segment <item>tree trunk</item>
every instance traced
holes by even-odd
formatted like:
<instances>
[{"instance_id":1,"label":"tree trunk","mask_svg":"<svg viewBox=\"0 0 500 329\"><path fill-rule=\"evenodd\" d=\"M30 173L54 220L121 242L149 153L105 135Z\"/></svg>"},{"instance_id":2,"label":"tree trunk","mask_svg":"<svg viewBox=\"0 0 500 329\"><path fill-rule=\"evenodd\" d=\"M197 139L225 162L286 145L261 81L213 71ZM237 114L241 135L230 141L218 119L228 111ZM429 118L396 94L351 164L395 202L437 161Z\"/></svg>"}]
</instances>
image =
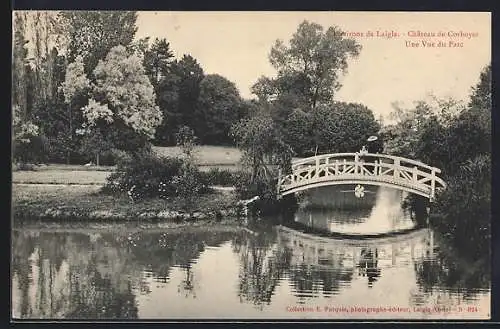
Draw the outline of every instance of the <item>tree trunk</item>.
<instances>
[{"instance_id":1,"label":"tree trunk","mask_svg":"<svg viewBox=\"0 0 500 329\"><path fill-rule=\"evenodd\" d=\"M70 103L68 107L69 117L69 145L70 143L67 153L67 163L69 166L70 162L70 152L72 145L72 119L71 100Z\"/></svg>"},{"instance_id":2,"label":"tree trunk","mask_svg":"<svg viewBox=\"0 0 500 329\"><path fill-rule=\"evenodd\" d=\"M99 166L99 153L97 153L96 156L96 165Z\"/></svg>"}]
</instances>

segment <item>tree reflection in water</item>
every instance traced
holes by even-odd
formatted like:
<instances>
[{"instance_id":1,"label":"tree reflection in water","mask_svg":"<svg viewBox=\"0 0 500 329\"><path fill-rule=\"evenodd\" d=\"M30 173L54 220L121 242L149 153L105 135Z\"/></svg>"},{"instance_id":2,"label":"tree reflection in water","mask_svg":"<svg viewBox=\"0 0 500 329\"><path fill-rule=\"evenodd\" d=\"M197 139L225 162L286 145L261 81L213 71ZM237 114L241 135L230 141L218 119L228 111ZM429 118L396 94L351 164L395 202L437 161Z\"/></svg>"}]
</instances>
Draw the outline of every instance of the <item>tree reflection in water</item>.
<instances>
[{"instance_id":1,"label":"tree reflection in water","mask_svg":"<svg viewBox=\"0 0 500 329\"><path fill-rule=\"evenodd\" d=\"M233 238L232 243L234 252L238 253L240 258L240 265L238 294L241 302L247 301L262 309L264 304L270 304L272 296L285 270L289 267L290 255L288 251L277 247L276 242L276 232L270 228L266 230L259 230L258 234L247 234L241 237Z\"/></svg>"},{"instance_id":2,"label":"tree reflection in water","mask_svg":"<svg viewBox=\"0 0 500 329\"><path fill-rule=\"evenodd\" d=\"M12 238L13 313L16 318L133 319L140 316L136 296L150 294L152 282L165 282L155 289L162 289L162 285L169 285L172 268L177 267L183 271L183 277L176 282L172 294L160 297L170 301L179 298L201 298L199 291L205 282L197 274L200 269L197 260L210 247L220 246L227 241L232 241L232 252L238 256L239 264L236 293L242 303L250 303L261 309L271 303L278 286L285 282L291 288L290 303L305 301L319 296L329 298L350 287L353 281L366 278L369 287L382 284L380 277L391 267L410 267L416 274L417 291L410 288L410 304L427 305L437 298L474 299L482 290L488 292L490 279L481 265L481 259L474 263L461 260L452 249L447 249L443 243L425 235L404 236L397 241L355 244L351 241L321 237L306 238L302 232L284 235L273 226L252 228L254 233L190 231L170 232L106 232L94 233L13 231ZM221 259L228 264L232 264L233 259ZM414 248L421 250L414 256Z\"/></svg>"},{"instance_id":3,"label":"tree reflection in water","mask_svg":"<svg viewBox=\"0 0 500 329\"><path fill-rule=\"evenodd\" d=\"M377 268L378 262L378 248L362 248L360 254L360 260L358 264L359 274L363 276L368 278L368 286L371 288L374 282L379 278L381 274L381 269Z\"/></svg>"},{"instance_id":4,"label":"tree reflection in water","mask_svg":"<svg viewBox=\"0 0 500 329\"><path fill-rule=\"evenodd\" d=\"M473 300L477 298L477 294L490 289L490 276L489 267L489 255L485 255L481 259L471 260L464 259L453 253L447 247L445 242L437 236L435 244L441 245L439 251L431 256L427 255L419 259L414 263L414 267L417 277L417 283L420 288L419 293L415 293L414 302L419 305L419 299L416 295L420 294L426 297L435 296L439 298L453 298L452 295L456 296L460 295L462 300Z\"/></svg>"},{"instance_id":5,"label":"tree reflection in water","mask_svg":"<svg viewBox=\"0 0 500 329\"><path fill-rule=\"evenodd\" d=\"M194 277L193 273L191 269L191 265L190 264L186 266L181 267L184 269L185 274L185 278L178 286L178 292L185 295L187 299L190 295L192 298L196 298L196 293L194 281Z\"/></svg>"},{"instance_id":6,"label":"tree reflection in water","mask_svg":"<svg viewBox=\"0 0 500 329\"><path fill-rule=\"evenodd\" d=\"M191 264L204 250L205 246L216 246L230 239L235 234L230 232L218 233L203 232L191 233L181 232L173 234L157 233L133 233L121 232L105 233L45 232L33 233L15 229L12 234L13 242L12 272L18 283L19 296L13 302L13 310L15 318L132 319L139 317L135 294L136 290L146 294L151 291L144 280L145 273L154 276L157 281L168 277L172 266L180 266L187 269L188 277L186 288L197 286L190 270ZM36 290L34 295L30 293L31 289Z\"/></svg>"}]
</instances>

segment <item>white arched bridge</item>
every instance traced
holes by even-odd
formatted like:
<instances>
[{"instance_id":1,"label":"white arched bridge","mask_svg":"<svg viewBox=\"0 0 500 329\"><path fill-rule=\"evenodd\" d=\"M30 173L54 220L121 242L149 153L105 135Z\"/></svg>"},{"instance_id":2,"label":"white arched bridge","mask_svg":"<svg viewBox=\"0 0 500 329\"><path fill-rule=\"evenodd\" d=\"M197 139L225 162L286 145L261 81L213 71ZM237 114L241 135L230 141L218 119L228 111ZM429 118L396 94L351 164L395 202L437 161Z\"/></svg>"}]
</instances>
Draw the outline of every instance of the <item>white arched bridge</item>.
<instances>
[{"instance_id":1,"label":"white arched bridge","mask_svg":"<svg viewBox=\"0 0 500 329\"><path fill-rule=\"evenodd\" d=\"M418 161L384 154L336 153L338 154L325 154L293 161L291 173L284 175L280 169L278 180L278 196L280 197L300 191L323 186L353 184L386 186L395 188L426 197L433 201L438 190L446 187L445 182L437 176L441 170Z\"/></svg>"}]
</instances>

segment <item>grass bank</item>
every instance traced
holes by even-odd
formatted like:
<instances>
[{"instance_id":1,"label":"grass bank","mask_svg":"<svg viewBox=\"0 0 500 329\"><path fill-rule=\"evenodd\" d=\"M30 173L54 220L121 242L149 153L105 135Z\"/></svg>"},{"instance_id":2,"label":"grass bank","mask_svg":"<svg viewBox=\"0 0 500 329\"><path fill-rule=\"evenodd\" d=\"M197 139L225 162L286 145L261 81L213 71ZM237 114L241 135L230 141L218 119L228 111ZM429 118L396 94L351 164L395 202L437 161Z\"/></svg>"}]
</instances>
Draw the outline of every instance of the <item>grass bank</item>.
<instances>
[{"instance_id":1,"label":"grass bank","mask_svg":"<svg viewBox=\"0 0 500 329\"><path fill-rule=\"evenodd\" d=\"M182 199L176 198L164 199L151 199L140 201L132 201L126 195L120 196L108 195L100 193L100 189L106 182L106 178L112 173L115 168L111 166L90 166L76 165L51 164L32 166L31 170L17 170L13 167L12 180L13 184L12 193L13 212L15 220L30 219L41 220L45 222L56 221L86 222L117 221L123 222L134 221L164 221L172 223L177 223L196 220L224 222L236 216L236 199L230 188L216 188L213 193L198 197L190 209L186 212ZM209 146L199 146L196 150L196 158L201 170L207 171L211 168L228 169L238 169L241 155L239 150L231 147ZM180 147L152 147L159 155L177 157L182 153Z\"/></svg>"},{"instance_id":2,"label":"grass bank","mask_svg":"<svg viewBox=\"0 0 500 329\"><path fill-rule=\"evenodd\" d=\"M48 221L93 221L97 222L104 221L169 221L173 223L200 221L232 221L237 216L235 195L230 191L215 191L211 194L203 195L197 198L192 206L186 212L182 199L177 198L165 199L150 199L139 201L133 201L125 195L117 196L100 193L100 187L91 185L48 185L30 184L24 185L14 184L12 189L13 213L15 221L33 220Z\"/></svg>"}]
</instances>

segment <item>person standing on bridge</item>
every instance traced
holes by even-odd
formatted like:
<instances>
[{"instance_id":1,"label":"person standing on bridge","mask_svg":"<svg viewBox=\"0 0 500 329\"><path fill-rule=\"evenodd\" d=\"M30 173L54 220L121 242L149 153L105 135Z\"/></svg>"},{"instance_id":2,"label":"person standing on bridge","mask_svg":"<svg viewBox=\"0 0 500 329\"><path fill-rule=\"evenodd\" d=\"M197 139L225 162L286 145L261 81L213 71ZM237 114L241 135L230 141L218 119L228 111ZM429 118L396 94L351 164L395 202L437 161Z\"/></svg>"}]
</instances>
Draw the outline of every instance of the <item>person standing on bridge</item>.
<instances>
[{"instance_id":1,"label":"person standing on bridge","mask_svg":"<svg viewBox=\"0 0 500 329\"><path fill-rule=\"evenodd\" d=\"M382 152L383 147L380 139L376 136L372 135L367 139L368 147L368 153L373 154L377 154ZM377 170L378 158L376 157L368 156L366 161L368 162L375 163L373 167L373 174L375 175L377 174Z\"/></svg>"}]
</instances>

